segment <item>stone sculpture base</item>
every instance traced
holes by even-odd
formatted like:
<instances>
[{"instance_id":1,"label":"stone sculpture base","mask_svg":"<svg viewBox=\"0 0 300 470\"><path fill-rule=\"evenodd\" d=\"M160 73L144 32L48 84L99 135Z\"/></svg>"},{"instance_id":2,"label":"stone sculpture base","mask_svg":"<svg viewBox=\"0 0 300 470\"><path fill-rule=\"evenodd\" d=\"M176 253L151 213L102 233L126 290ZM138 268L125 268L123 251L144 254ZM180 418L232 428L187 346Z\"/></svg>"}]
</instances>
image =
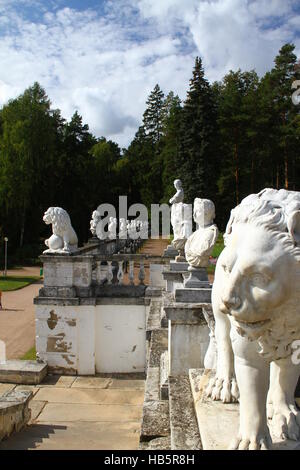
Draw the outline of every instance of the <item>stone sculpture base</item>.
<instances>
[{"instance_id":1,"label":"stone sculpture base","mask_svg":"<svg viewBox=\"0 0 300 470\"><path fill-rule=\"evenodd\" d=\"M182 262L186 262L186 261L185 257L180 254L177 256L176 255L175 262L180 262L178 263Z\"/></svg>"},{"instance_id":2,"label":"stone sculpture base","mask_svg":"<svg viewBox=\"0 0 300 470\"><path fill-rule=\"evenodd\" d=\"M211 303L211 287L207 288L188 288L176 289L175 292L175 301L177 302L194 303Z\"/></svg>"},{"instance_id":3,"label":"stone sculpture base","mask_svg":"<svg viewBox=\"0 0 300 470\"><path fill-rule=\"evenodd\" d=\"M239 404L224 404L219 401L214 401L205 397L205 390L208 384L210 376L210 371L199 369L190 369L189 373L190 381L194 404L203 450L227 450L238 431L239 425ZM296 441L288 440L284 441L274 437L272 434L272 427L270 426L271 437L273 441L272 450L300 450L300 441Z\"/></svg>"},{"instance_id":4,"label":"stone sculpture base","mask_svg":"<svg viewBox=\"0 0 300 470\"><path fill-rule=\"evenodd\" d=\"M179 254L178 250L177 250L172 246L174 245L168 245L166 249L164 251L164 257L173 258L175 258Z\"/></svg>"},{"instance_id":5,"label":"stone sculpture base","mask_svg":"<svg viewBox=\"0 0 300 470\"><path fill-rule=\"evenodd\" d=\"M168 336L169 334L168 347L168 352L169 362L168 366L170 376L188 375L190 368L204 367L204 361L209 344L209 331L203 310L205 306L202 304L186 304L173 302L166 299L163 307L169 322Z\"/></svg>"},{"instance_id":6,"label":"stone sculpture base","mask_svg":"<svg viewBox=\"0 0 300 470\"><path fill-rule=\"evenodd\" d=\"M187 271L189 266L185 259L183 262L174 261L170 261L170 271L177 271L181 272L183 271Z\"/></svg>"},{"instance_id":7,"label":"stone sculpture base","mask_svg":"<svg viewBox=\"0 0 300 470\"><path fill-rule=\"evenodd\" d=\"M207 270L205 267L198 268L191 266L189 266L188 271L190 272L190 276L186 279L184 283L184 287L189 288L209 288L210 286L208 279Z\"/></svg>"}]
</instances>

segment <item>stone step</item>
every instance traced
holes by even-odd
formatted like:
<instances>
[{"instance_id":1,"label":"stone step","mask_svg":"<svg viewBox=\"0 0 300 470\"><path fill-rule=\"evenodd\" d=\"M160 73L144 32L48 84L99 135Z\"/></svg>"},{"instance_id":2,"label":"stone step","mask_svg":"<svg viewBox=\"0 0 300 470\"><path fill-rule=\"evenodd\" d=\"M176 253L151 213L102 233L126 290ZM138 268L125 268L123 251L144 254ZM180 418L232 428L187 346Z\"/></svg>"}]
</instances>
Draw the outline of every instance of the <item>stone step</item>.
<instances>
[{"instance_id":1,"label":"stone step","mask_svg":"<svg viewBox=\"0 0 300 470\"><path fill-rule=\"evenodd\" d=\"M32 391L18 390L14 390L3 394L5 395L0 396L0 441L9 437L14 431L18 432L30 421L31 413L28 406L29 402L33 395Z\"/></svg>"},{"instance_id":2,"label":"stone step","mask_svg":"<svg viewBox=\"0 0 300 470\"><path fill-rule=\"evenodd\" d=\"M200 433L203 450L226 450L230 447L232 442L238 434L239 426L239 404L235 403L223 403L220 401L214 401L206 397L204 392L209 382L210 376L210 371L201 369L190 369L189 374L195 412L197 418L198 428ZM272 440L271 450L300 450L300 445L299 441L283 440L274 435L272 431L272 423L270 420L268 423Z\"/></svg>"},{"instance_id":3,"label":"stone step","mask_svg":"<svg viewBox=\"0 0 300 470\"><path fill-rule=\"evenodd\" d=\"M170 419L171 441L171 450L201 450L202 448L200 436L195 412L193 399L188 376L177 376L175 377L169 377L169 397Z\"/></svg>"},{"instance_id":4,"label":"stone step","mask_svg":"<svg viewBox=\"0 0 300 470\"><path fill-rule=\"evenodd\" d=\"M144 450L148 451L153 450L169 450L171 449L171 445L170 436L168 437L164 437L152 439L151 441L147 442L142 442L139 447L140 450Z\"/></svg>"},{"instance_id":5,"label":"stone step","mask_svg":"<svg viewBox=\"0 0 300 470\"><path fill-rule=\"evenodd\" d=\"M168 349L168 330L166 329L160 329L156 330L153 330L152 332L150 344L149 361L148 367L160 367L160 362L161 354Z\"/></svg>"},{"instance_id":6,"label":"stone step","mask_svg":"<svg viewBox=\"0 0 300 470\"><path fill-rule=\"evenodd\" d=\"M162 304L162 300L156 300L152 299L150 306L149 313L147 320L146 327L147 336L149 336L153 330L155 330L160 328L160 320Z\"/></svg>"},{"instance_id":7,"label":"stone step","mask_svg":"<svg viewBox=\"0 0 300 470\"><path fill-rule=\"evenodd\" d=\"M170 436L169 411L168 402L160 400L159 384L160 376L159 367L148 367L147 374L144 399L142 423L140 438L141 448L144 448L144 443L148 443L152 440L164 437L167 438Z\"/></svg>"},{"instance_id":8,"label":"stone step","mask_svg":"<svg viewBox=\"0 0 300 470\"><path fill-rule=\"evenodd\" d=\"M43 380L47 373L47 364L35 361L17 360L8 360L3 363L0 363L0 383L26 384L31 385L35 385L39 384Z\"/></svg>"}]
</instances>

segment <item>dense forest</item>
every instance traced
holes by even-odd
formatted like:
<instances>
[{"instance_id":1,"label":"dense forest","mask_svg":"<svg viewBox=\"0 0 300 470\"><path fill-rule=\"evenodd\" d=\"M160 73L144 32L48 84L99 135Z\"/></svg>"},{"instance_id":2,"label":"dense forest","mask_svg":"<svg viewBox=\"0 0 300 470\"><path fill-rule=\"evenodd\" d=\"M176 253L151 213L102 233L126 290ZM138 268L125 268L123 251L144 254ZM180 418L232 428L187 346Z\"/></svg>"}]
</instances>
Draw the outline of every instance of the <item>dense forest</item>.
<instances>
[{"instance_id":1,"label":"dense forest","mask_svg":"<svg viewBox=\"0 0 300 470\"><path fill-rule=\"evenodd\" d=\"M231 210L247 194L269 187L299 190L300 174L300 107L291 103L292 83L300 77L300 67L292 44L285 44L275 58L273 69L260 78L255 71L230 71L221 82L209 83L205 76L201 59L197 56L184 103L171 91L165 95L158 83L148 97L142 123L128 149L120 149L118 145L104 137L96 138L82 121L82 117L76 112L68 123L62 116L60 110L53 109L45 91L37 82L17 98L8 102L0 111L0 246L7 235L12 259L20 261L36 257L41 251L41 242L50 232L42 220L43 212L50 206L60 206L67 210L82 243L88 239L90 214L102 201L118 205L118 195L128 195L128 203L141 202L150 207L151 203L167 202L174 191L173 180L178 177L183 181L187 202L192 202L195 197L211 198L216 203L217 223L223 230Z\"/></svg>"}]
</instances>

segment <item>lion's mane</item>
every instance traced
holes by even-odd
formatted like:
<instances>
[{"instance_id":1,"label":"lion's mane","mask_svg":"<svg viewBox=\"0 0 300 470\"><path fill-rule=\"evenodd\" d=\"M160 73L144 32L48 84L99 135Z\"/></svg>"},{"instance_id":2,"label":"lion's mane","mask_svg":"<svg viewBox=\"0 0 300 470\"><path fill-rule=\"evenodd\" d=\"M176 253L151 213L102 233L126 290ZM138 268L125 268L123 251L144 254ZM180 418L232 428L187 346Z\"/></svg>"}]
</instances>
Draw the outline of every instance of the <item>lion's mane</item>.
<instances>
[{"instance_id":1,"label":"lion's mane","mask_svg":"<svg viewBox=\"0 0 300 470\"><path fill-rule=\"evenodd\" d=\"M291 236L288 229L288 217L294 212L300 210L300 192L290 191L282 189L276 190L267 188L257 194L253 194L247 197L235 208L231 211L231 215L224 236L225 245L227 244L235 225L242 223L247 223L266 229L275 238L277 243L281 243L282 249L294 257L297 262L298 267L296 275L295 285L299 286L293 291L289 300L274 310L271 326L257 339L261 349L260 353L269 360L275 360L290 356L292 352L291 346L294 340L300 340L300 312L299 308L300 300L300 247Z\"/></svg>"},{"instance_id":2,"label":"lion's mane","mask_svg":"<svg viewBox=\"0 0 300 470\"><path fill-rule=\"evenodd\" d=\"M45 212L45 216L46 216L50 215L50 219L52 224L52 230L54 235L63 236L64 232L70 228L71 227L71 223L70 218L67 212L63 209L59 207L51 207Z\"/></svg>"}]
</instances>

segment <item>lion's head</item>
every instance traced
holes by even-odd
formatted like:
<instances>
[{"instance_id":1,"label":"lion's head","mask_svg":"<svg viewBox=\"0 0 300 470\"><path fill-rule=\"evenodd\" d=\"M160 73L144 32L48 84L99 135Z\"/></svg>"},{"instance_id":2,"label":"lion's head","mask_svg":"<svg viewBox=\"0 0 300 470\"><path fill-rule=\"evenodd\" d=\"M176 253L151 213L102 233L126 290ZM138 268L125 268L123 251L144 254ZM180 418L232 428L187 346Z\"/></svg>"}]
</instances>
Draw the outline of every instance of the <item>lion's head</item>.
<instances>
[{"instance_id":1,"label":"lion's head","mask_svg":"<svg viewBox=\"0 0 300 470\"><path fill-rule=\"evenodd\" d=\"M44 212L43 220L47 225L52 224L52 226L53 234L58 235L62 235L65 231L65 230L71 226L71 223L70 218L67 212L63 209L59 207L49 207L45 213Z\"/></svg>"},{"instance_id":2,"label":"lion's head","mask_svg":"<svg viewBox=\"0 0 300 470\"><path fill-rule=\"evenodd\" d=\"M273 356L277 354L275 350L282 347L284 342L286 356L290 352L289 345L294 339L300 339L300 290L299 286L300 264L300 193L296 192L269 190L265 190L258 194L249 196L238 206L233 210L226 231L225 237L226 245L218 260L216 272L216 277L221 278L220 309L223 313L230 314L234 324L240 333L251 339L261 339L262 348L264 353ZM279 356L283 355L282 351Z\"/></svg>"}]
</instances>

